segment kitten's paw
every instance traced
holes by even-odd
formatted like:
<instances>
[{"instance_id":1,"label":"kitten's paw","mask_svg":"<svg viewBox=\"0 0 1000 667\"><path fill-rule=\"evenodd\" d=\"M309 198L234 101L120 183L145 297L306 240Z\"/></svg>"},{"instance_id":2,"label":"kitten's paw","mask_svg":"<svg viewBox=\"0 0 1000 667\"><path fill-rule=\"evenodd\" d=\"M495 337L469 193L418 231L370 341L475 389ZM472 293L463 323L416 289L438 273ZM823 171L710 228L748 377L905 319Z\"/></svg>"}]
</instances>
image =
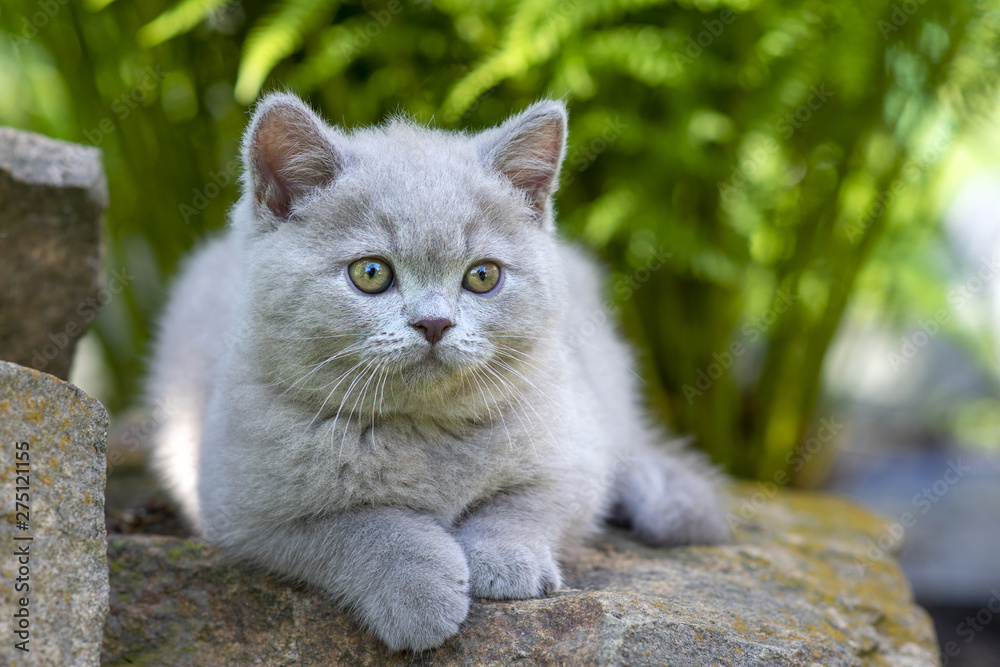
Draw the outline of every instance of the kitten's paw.
<instances>
[{"instance_id":1,"label":"kitten's paw","mask_svg":"<svg viewBox=\"0 0 1000 667\"><path fill-rule=\"evenodd\" d=\"M404 563L397 563L386 571L386 578L359 604L362 620L392 650L421 651L437 647L456 634L468 614L470 604L469 587L470 573L461 548L452 539L451 545L437 553L415 554Z\"/></svg>"},{"instance_id":2,"label":"kitten's paw","mask_svg":"<svg viewBox=\"0 0 1000 667\"><path fill-rule=\"evenodd\" d=\"M476 597L500 600L544 597L558 589L562 585L559 568L549 547L542 545L527 546L516 542L507 543L496 540L473 540L464 545L470 568L470 594Z\"/></svg>"}]
</instances>

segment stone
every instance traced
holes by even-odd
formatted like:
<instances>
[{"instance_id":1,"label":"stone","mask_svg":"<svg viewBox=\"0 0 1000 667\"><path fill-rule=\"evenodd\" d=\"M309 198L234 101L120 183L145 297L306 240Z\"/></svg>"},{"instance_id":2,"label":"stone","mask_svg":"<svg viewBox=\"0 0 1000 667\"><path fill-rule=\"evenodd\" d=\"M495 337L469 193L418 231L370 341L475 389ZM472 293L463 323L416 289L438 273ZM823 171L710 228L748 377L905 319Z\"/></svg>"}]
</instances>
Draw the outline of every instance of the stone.
<instances>
[{"instance_id":1,"label":"stone","mask_svg":"<svg viewBox=\"0 0 1000 667\"><path fill-rule=\"evenodd\" d=\"M35 370L0 360L0 492L2 551L0 562L0 665L94 665L98 663L109 595L104 500L108 416L102 405L73 385ZM26 653L15 646L23 641ZM26 507L15 506L19 499Z\"/></svg>"},{"instance_id":2,"label":"stone","mask_svg":"<svg viewBox=\"0 0 1000 667\"><path fill-rule=\"evenodd\" d=\"M565 588L546 599L501 602L476 600L460 634L438 649L418 656L391 653L346 614L329 605L324 596L228 563L216 550L197 540L154 535L111 536L112 597L102 657L104 664L433 665L565 664L584 665L751 665L824 666L869 665L918 666L939 664L934 631L926 614L916 604L893 556L899 540L871 549L883 533L884 523L856 506L831 496L796 492L761 493L754 487L740 487L731 508L735 542L714 548L650 549L631 540L626 533L612 528L586 548L575 565L565 571Z\"/></svg>"},{"instance_id":3,"label":"stone","mask_svg":"<svg viewBox=\"0 0 1000 667\"><path fill-rule=\"evenodd\" d=\"M101 286L102 252L101 231L108 200L106 177L101 162L100 149L63 142L29 132L0 127L0 286L0 358L67 379L76 342L107 302Z\"/></svg>"}]
</instances>

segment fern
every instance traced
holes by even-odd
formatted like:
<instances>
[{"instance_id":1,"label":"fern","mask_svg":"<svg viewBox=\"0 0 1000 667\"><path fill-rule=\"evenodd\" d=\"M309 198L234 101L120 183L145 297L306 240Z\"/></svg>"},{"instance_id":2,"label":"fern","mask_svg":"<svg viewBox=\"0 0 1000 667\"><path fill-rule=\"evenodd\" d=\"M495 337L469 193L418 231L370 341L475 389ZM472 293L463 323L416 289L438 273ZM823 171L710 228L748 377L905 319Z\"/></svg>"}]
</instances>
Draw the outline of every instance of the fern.
<instances>
[{"instance_id":1,"label":"fern","mask_svg":"<svg viewBox=\"0 0 1000 667\"><path fill-rule=\"evenodd\" d=\"M579 34L585 27L601 21L607 21L632 11L669 3L669 0L522 0L515 11L500 49L475 68L452 88L442 107L442 115L449 120L462 115L479 96L505 79L515 77L551 58L569 38Z\"/></svg>"},{"instance_id":2,"label":"fern","mask_svg":"<svg viewBox=\"0 0 1000 667\"><path fill-rule=\"evenodd\" d=\"M236 99L243 104L251 103L260 91L266 78L276 64L300 48L306 33L315 28L322 18L333 12L338 0L282 0L274 13L260 21L248 35L244 47L234 91Z\"/></svg>"},{"instance_id":3,"label":"fern","mask_svg":"<svg viewBox=\"0 0 1000 667\"><path fill-rule=\"evenodd\" d=\"M164 12L151 22L140 29L137 37L141 46L150 47L162 43L189 31L214 12L234 0L182 0L179 4ZM94 10L102 8L96 6Z\"/></svg>"}]
</instances>

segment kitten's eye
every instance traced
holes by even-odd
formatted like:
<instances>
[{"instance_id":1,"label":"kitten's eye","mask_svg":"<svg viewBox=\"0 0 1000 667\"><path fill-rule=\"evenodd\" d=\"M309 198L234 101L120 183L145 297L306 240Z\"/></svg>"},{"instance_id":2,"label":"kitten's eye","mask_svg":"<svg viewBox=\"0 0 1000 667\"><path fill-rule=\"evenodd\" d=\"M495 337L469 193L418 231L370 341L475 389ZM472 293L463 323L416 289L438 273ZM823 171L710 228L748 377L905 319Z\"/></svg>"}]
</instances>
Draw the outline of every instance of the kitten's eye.
<instances>
[{"instance_id":1,"label":"kitten's eye","mask_svg":"<svg viewBox=\"0 0 1000 667\"><path fill-rule=\"evenodd\" d=\"M463 280L463 287L472 292L479 294L484 294L494 289L497 285L499 281L501 273L500 266L493 262L482 262L469 269Z\"/></svg>"},{"instance_id":2,"label":"kitten's eye","mask_svg":"<svg viewBox=\"0 0 1000 667\"><path fill-rule=\"evenodd\" d=\"M352 263L349 267L350 277L355 286L363 292L370 294L377 294L383 292L391 286L393 279L393 273L388 263L376 258L363 258Z\"/></svg>"}]
</instances>

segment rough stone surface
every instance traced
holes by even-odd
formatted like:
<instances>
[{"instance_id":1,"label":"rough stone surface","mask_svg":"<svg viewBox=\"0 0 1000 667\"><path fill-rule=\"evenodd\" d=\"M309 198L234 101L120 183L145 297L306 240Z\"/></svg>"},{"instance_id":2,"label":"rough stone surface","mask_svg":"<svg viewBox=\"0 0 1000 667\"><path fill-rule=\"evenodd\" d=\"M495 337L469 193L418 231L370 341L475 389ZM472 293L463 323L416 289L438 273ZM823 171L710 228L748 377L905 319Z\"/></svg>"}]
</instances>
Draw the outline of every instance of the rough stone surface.
<instances>
[{"instance_id":1,"label":"rough stone surface","mask_svg":"<svg viewBox=\"0 0 1000 667\"><path fill-rule=\"evenodd\" d=\"M0 127L0 286L0 358L38 369L65 379L68 374L76 340L85 332L100 306L99 298L102 254L101 227L108 200L107 186L99 149L55 140L37 134Z\"/></svg>"},{"instance_id":2,"label":"rough stone surface","mask_svg":"<svg viewBox=\"0 0 1000 667\"><path fill-rule=\"evenodd\" d=\"M108 417L102 405L74 386L49 375L0 360L0 443L3 452L0 467L0 532L3 541L0 568L0 665L97 665L108 603L107 543L104 520L104 495ZM28 598L28 654L14 648L23 638L15 635L22 598ZM28 481L26 530L16 525L26 517L16 515L15 492ZM15 466L16 443L27 443L30 467L27 481L22 478L24 469ZM16 549L28 548L27 563L19 562ZM29 590L15 590L15 586L28 584Z\"/></svg>"},{"instance_id":3,"label":"rough stone surface","mask_svg":"<svg viewBox=\"0 0 1000 667\"><path fill-rule=\"evenodd\" d=\"M884 535L883 522L846 501L823 495L782 493L769 500L760 495L756 507L734 500L736 542L720 548L652 549L634 543L622 532L612 530L584 551L582 559L566 573L565 589L546 599L509 602L476 601L461 633L438 650L415 656L390 653L351 618L327 604L322 596L227 564L215 550L196 540L150 535L113 536L110 540L112 594L102 659L105 664L237 665L250 664L287 665L497 665L516 664L631 665L768 665L811 666L868 665L917 666L938 664L934 631L925 613L913 603L909 588L890 553L871 553L871 542ZM740 488L752 503L755 488Z\"/></svg>"}]
</instances>

